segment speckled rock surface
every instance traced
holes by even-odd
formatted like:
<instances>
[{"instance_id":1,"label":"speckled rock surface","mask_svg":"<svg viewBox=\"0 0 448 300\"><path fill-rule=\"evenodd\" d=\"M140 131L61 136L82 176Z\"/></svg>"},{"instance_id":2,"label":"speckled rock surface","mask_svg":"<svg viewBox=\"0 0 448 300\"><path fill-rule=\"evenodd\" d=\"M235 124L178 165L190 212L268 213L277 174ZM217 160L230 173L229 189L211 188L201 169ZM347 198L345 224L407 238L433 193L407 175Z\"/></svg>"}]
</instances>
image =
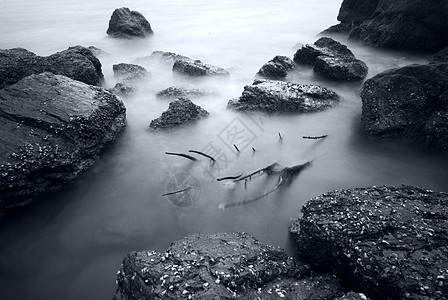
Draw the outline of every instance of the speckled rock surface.
<instances>
[{"instance_id":1,"label":"speckled rock surface","mask_svg":"<svg viewBox=\"0 0 448 300\"><path fill-rule=\"evenodd\" d=\"M125 83L123 83L119 82L121 83L117 83L110 91L116 95L122 97L129 97L135 94L136 90L135 88Z\"/></svg>"},{"instance_id":2,"label":"speckled rock surface","mask_svg":"<svg viewBox=\"0 0 448 300\"><path fill-rule=\"evenodd\" d=\"M122 81L128 82L143 79L150 76L152 74L143 67L135 64L122 63L118 64L117 64L113 65L113 70L115 77Z\"/></svg>"},{"instance_id":3,"label":"speckled rock surface","mask_svg":"<svg viewBox=\"0 0 448 300\"><path fill-rule=\"evenodd\" d=\"M94 163L107 146L114 142L125 126L125 106L116 96L102 88L87 85L64 76L44 73L26 77L17 83L0 90L0 212L6 208L23 205L42 193L59 188L61 185L71 182Z\"/></svg>"},{"instance_id":4,"label":"speckled rock surface","mask_svg":"<svg viewBox=\"0 0 448 300\"><path fill-rule=\"evenodd\" d=\"M114 38L123 38L128 39L137 37L140 38L144 38L150 36L154 33L151 28L150 24L144 16L140 13L136 11L131 11L129 8L124 7L115 9L113 13L109 22L109 26L107 30L108 35Z\"/></svg>"},{"instance_id":5,"label":"speckled rock surface","mask_svg":"<svg viewBox=\"0 0 448 300\"><path fill-rule=\"evenodd\" d=\"M222 68L208 64L204 64L199 60L192 61L186 60L176 60L173 66L173 72L182 75L192 77L215 76L229 77L230 76L229 72Z\"/></svg>"},{"instance_id":6,"label":"speckled rock surface","mask_svg":"<svg viewBox=\"0 0 448 300\"><path fill-rule=\"evenodd\" d=\"M102 71L100 62L89 49L79 46L75 46L46 57L42 57L22 48L16 48L4 50L0 50L0 89L12 84L16 83L20 80L29 75L42 73L47 71L59 75L63 75L82 82L92 85L100 85L104 78Z\"/></svg>"},{"instance_id":7,"label":"speckled rock surface","mask_svg":"<svg viewBox=\"0 0 448 300\"><path fill-rule=\"evenodd\" d=\"M344 279L367 295L375 299L444 299L448 292L448 194L440 193L409 186L400 187L378 187L338 190L321 195L311 200L302 207L303 216L291 225L290 232L296 243L299 255L313 266L335 274Z\"/></svg>"},{"instance_id":8,"label":"speckled rock surface","mask_svg":"<svg viewBox=\"0 0 448 300\"><path fill-rule=\"evenodd\" d=\"M342 296L344 291L338 279L328 275L308 277L308 270L306 266L299 265L280 248L265 245L245 233L222 233L210 235L192 235L175 242L163 253L153 251L133 252L126 256L116 278L118 286L114 299L119 300L150 299L267 299L331 300Z\"/></svg>"},{"instance_id":9,"label":"speckled rock surface","mask_svg":"<svg viewBox=\"0 0 448 300\"><path fill-rule=\"evenodd\" d=\"M288 73L296 68L296 64L289 58L285 56L275 56L274 58L262 66L256 75L269 79L273 79L275 80L279 79L283 79L287 77Z\"/></svg>"},{"instance_id":10,"label":"speckled rock surface","mask_svg":"<svg viewBox=\"0 0 448 300\"><path fill-rule=\"evenodd\" d=\"M175 99L180 97L195 98L199 98L216 94L216 92L214 91L195 89L188 89L183 87L173 86L160 91L156 94L157 98L164 99Z\"/></svg>"},{"instance_id":11,"label":"speckled rock surface","mask_svg":"<svg viewBox=\"0 0 448 300\"><path fill-rule=\"evenodd\" d=\"M431 62L440 63L448 63L448 46L432 56L431 61Z\"/></svg>"},{"instance_id":12,"label":"speckled rock surface","mask_svg":"<svg viewBox=\"0 0 448 300\"><path fill-rule=\"evenodd\" d=\"M182 125L184 125L208 116L209 114L206 110L195 104L189 99L183 97L171 102L167 110L163 112L161 116L156 119L152 120L149 127L150 131L161 131L173 129Z\"/></svg>"},{"instance_id":13,"label":"speckled rock surface","mask_svg":"<svg viewBox=\"0 0 448 300\"><path fill-rule=\"evenodd\" d=\"M245 86L242 95L239 99L229 101L227 107L239 111L251 111L255 110L264 111L272 113L283 113L288 112L295 113L299 112L301 113L321 111L333 106L338 103L339 97L336 93L326 88L315 85L303 85L280 81L266 80L260 80L256 79L251 86Z\"/></svg>"}]
</instances>

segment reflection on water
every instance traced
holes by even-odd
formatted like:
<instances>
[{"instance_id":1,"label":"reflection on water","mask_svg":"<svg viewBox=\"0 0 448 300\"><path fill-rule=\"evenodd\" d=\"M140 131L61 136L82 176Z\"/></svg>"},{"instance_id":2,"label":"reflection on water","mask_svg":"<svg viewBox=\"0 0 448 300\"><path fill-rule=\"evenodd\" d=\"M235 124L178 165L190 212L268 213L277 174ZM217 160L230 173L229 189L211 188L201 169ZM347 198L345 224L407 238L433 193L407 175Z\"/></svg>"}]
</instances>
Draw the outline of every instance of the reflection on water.
<instances>
[{"instance_id":1,"label":"reflection on water","mask_svg":"<svg viewBox=\"0 0 448 300\"><path fill-rule=\"evenodd\" d=\"M237 113L226 110L227 101L240 95L244 85L249 84L261 65L276 55L292 56L295 44L313 42L318 32L334 23L341 1L258 1L222 1L218 3L203 0L187 1L127 1L126 5L143 13L149 19L156 35L147 41L118 41L107 38L105 32L110 15L114 8L123 6L122 1L22 1L4 1L0 15L0 48L24 47L41 55L47 55L76 44L97 46L110 54L101 57L108 87L115 85L111 65L122 62L131 62L156 50L171 51L230 69L232 78L228 80L185 81L173 77L169 67L153 63L145 65L152 73L151 79L141 83L136 97L124 99L127 109L128 127L116 144L104 155L97 165L75 184L45 198L3 222L0 229L0 299L110 299L114 289L115 274L124 255L133 250L153 249L163 251L172 241L194 232L246 231L264 242L289 248L287 229L289 219L299 214L300 207L311 197L333 189L379 185L411 184L442 191L448 191L447 157L405 145L369 140L360 131L361 102L359 95L360 83L331 83L314 76L310 69L303 68L289 79L294 82L319 84L332 88L342 96L341 104L331 110L314 114L277 116ZM168 107L168 102L155 98L155 93L171 85L215 90L218 94L193 101L210 112L208 118L170 133L156 134L148 132L148 123ZM313 164L297 176L289 187L277 191L251 204L220 210L218 205L253 198L274 187L277 182L275 176L261 176L244 183L217 182L215 178L249 173L276 162L284 166L297 165L311 160ZM386 69L426 60L404 54L379 51L349 44L354 53L368 64L371 76ZM199 182L200 195L189 207L179 207L162 194L173 191L169 180L178 174L191 174ZM213 153L217 161L214 165L207 158L198 156L199 162L192 162L184 158L165 155L164 151L188 153L190 149ZM303 140L301 136L329 134L324 140ZM232 146L239 144L240 153Z\"/></svg>"}]
</instances>

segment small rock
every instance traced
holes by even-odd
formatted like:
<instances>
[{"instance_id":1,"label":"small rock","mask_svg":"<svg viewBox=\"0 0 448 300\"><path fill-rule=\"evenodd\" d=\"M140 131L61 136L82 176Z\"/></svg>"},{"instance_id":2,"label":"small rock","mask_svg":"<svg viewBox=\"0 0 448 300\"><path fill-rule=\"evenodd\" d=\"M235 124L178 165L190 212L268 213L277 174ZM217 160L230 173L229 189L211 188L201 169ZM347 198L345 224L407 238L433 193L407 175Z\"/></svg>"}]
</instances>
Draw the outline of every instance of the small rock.
<instances>
[{"instance_id":1,"label":"small rock","mask_svg":"<svg viewBox=\"0 0 448 300\"><path fill-rule=\"evenodd\" d=\"M272 79L276 80L285 78L288 74L288 72L294 70L296 66L294 62L289 58L285 56L275 56L274 58L262 66L257 74L258 75L265 78Z\"/></svg>"},{"instance_id":2,"label":"small rock","mask_svg":"<svg viewBox=\"0 0 448 300\"><path fill-rule=\"evenodd\" d=\"M134 93L135 95L135 88L125 83L117 83L112 90L110 91L116 95L123 97L128 97L133 95Z\"/></svg>"},{"instance_id":3,"label":"small rock","mask_svg":"<svg viewBox=\"0 0 448 300\"><path fill-rule=\"evenodd\" d=\"M158 92L156 95L158 98L169 99L176 99L181 97L192 98L198 98L216 94L216 92L196 89L187 89L182 87L172 86Z\"/></svg>"},{"instance_id":4,"label":"small rock","mask_svg":"<svg viewBox=\"0 0 448 300\"><path fill-rule=\"evenodd\" d=\"M113 65L113 68L114 74L119 80L124 81L132 81L142 79L147 77L151 74L143 67L138 65L125 63L121 63L119 64Z\"/></svg>"},{"instance_id":5,"label":"small rock","mask_svg":"<svg viewBox=\"0 0 448 300\"><path fill-rule=\"evenodd\" d=\"M173 66L173 72L182 75L192 77L216 76L230 77L230 73L223 68L203 63L199 60L192 61L182 60L176 60Z\"/></svg>"},{"instance_id":6,"label":"small rock","mask_svg":"<svg viewBox=\"0 0 448 300\"><path fill-rule=\"evenodd\" d=\"M124 8L115 9L113 13L109 22L109 27L107 30L108 35L114 38L124 38L128 39L136 37L140 38L144 38L149 36L154 33L151 28L150 24L142 14L136 11L132 11L128 8L122 7Z\"/></svg>"}]
</instances>

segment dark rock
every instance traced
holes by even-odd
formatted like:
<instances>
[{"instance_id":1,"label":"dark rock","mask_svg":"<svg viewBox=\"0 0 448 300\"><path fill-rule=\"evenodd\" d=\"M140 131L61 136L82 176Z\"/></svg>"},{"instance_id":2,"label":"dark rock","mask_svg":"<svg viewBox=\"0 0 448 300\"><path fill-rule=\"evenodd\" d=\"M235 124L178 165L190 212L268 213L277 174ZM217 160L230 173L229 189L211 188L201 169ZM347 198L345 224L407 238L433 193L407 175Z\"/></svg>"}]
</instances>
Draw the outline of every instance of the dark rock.
<instances>
[{"instance_id":1,"label":"dark rock","mask_svg":"<svg viewBox=\"0 0 448 300\"><path fill-rule=\"evenodd\" d=\"M339 101L339 96L334 92L326 88L315 85L303 85L280 81L264 80L254 80L253 84L249 86L245 86L242 95L239 99L229 101L227 107L239 111L250 111L255 110L273 113L292 112L291 113L297 112L304 113L321 111L333 106Z\"/></svg>"},{"instance_id":2,"label":"dark rock","mask_svg":"<svg viewBox=\"0 0 448 300\"><path fill-rule=\"evenodd\" d=\"M440 193L409 186L400 187L378 187L338 190L321 195L311 200L302 207L303 216L291 225L290 232L296 242L300 256L315 267L336 274L374 299L444 299L448 293L448 194Z\"/></svg>"},{"instance_id":3,"label":"dark rock","mask_svg":"<svg viewBox=\"0 0 448 300\"><path fill-rule=\"evenodd\" d=\"M150 76L150 72L149 72L143 67L138 65L125 63L121 63L119 64L113 65L113 70L115 77L122 81L133 81L143 79L149 76Z\"/></svg>"},{"instance_id":4,"label":"dark rock","mask_svg":"<svg viewBox=\"0 0 448 300\"><path fill-rule=\"evenodd\" d=\"M299 64L303 64L314 65L316 60L319 56L338 57L342 57L355 58L355 57L351 50L348 49L348 47L328 37L321 37L312 45L307 44L303 46L297 50L294 56L294 62Z\"/></svg>"},{"instance_id":5,"label":"dark rock","mask_svg":"<svg viewBox=\"0 0 448 300\"><path fill-rule=\"evenodd\" d=\"M173 66L173 71L181 75L192 77L215 76L219 76L228 77L230 76L229 72L224 69L223 68L203 63L199 60L192 61L182 60L176 60Z\"/></svg>"},{"instance_id":6,"label":"dark rock","mask_svg":"<svg viewBox=\"0 0 448 300\"><path fill-rule=\"evenodd\" d=\"M149 64L153 62L161 63L166 64L172 66L176 61L181 60L191 61L192 60L188 57L171 52L160 51L156 50L158 51L153 51L151 55L137 58L134 63L141 64Z\"/></svg>"},{"instance_id":7,"label":"dark rock","mask_svg":"<svg viewBox=\"0 0 448 300\"><path fill-rule=\"evenodd\" d=\"M26 77L17 83L0 90L0 210L25 204L41 194L58 188L64 184L72 182L95 162L100 154L114 141L125 126L125 108L122 102L109 92L101 88L84 84L64 76L44 73Z\"/></svg>"},{"instance_id":8,"label":"dark rock","mask_svg":"<svg viewBox=\"0 0 448 300\"><path fill-rule=\"evenodd\" d=\"M448 47L446 48L445 48L440 51L432 56L431 61L431 62L440 63L444 62L448 62Z\"/></svg>"},{"instance_id":9,"label":"dark rock","mask_svg":"<svg viewBox=\"0 0 448 300\"><path fill-rule=\"evenodd\" d=\"M133 252L127 255L117 276L118 287L114 299L130 300L139 299L274 299L280 298L310 300L326 299L330 300L342 296L343 290L337 278L328 275L316 276L304 279L299 279L308 269L304 266L299 266L289 257L283 249L261 244L254 238L244 233L222 233L210 235L191 235L181 240L175 242L163 253L153 251Z\"/></svg>"},{"instance_id":10,"label":"dark rock","mask_svg":"<svg viewBox=\"0 0 448 300\"><path fill-rule=\"evenodd\" d=\"M158 92L156 95L158 98L169 99L176 99L180 97L194 98L198 98L213 95L217 94L215 93L217 92L195 89L187 89L182 87L172 86Z\"/></svg>"},{"instance_id":11,"label":"dark rock","mask_svg":"<svg viewBox=\"0 0 448 300\"><path fill-rule=\"evenodd\" d=\"M288 72L294 70L296 66L294 62L289 58L285 56L275 56L274 58L262 66L257 74L258 75L270 79L285 79L288 74Z\"/></svg>"},{"instance_id":12,"label":"dark rock","mask_svg":"<svg viewBox=\"0 0 448 300\"><path fill-rule=\"evenodd\" d=\"M136 37L140 38L144 38L149 36L154 33L151 28L150 24L142 14L136 11L132 11L128 8L122 7L114 11L109 22L109 27L107 31L108 35L115 38L124 38L128 39Z\"/></svg>"},{"instance_id":13,"label":"dark rock","mask_svg":"<svg viewBox=\"0 0 448 300\"><path fill-rule=\"evenodd\" d=\"M335 299L336 300L368 300L368 299L364 294L360 293L359 293L350 292L342 296Z\"/></svg>"},{"instance_id":14,"label":"dark rock","mask_svg":"<svg viewBox=\"0 0 448 300\"><path fill-rule=\"evenodd\" d=\"M100 62L89 49L79 46L75 46L61 52L56 53L47 57L41 57L25 49L20 48L16 48L4 50L0 50L0 89L12 84L16 83L23 78L32 74L37 74L48 71L60 75L64 75L73 79L92 85L100 85L104 77L102 73Z\"/></svg>"},{"instance_id":15,"label":"dark rock","mask_svg":"<svg viewBox=\"0 0 448 300\"><path fill-rule=\"evenodd\" d=\"M412 1L400 0L344 0L338 15L338 19L342 24L331 28L325 33L332 32L349 32L349 39L359 40L366 44L379 47L414 51L419 52L434 52L448 46L448 22L446 18L448 14L448 6L445 1L436 1L416 0Z\"/></svg>"},{"instance_id":16,"label":"dark rock","mask_svg":"<svg viewBox=\"0 0 448 300\"><path fill-rule=\"evenodd\" d=\"M156 119L152 120L149 127L151 131L161 131L166 130L173 129L182 125L187 124L200 119L208 116L209 114L206 110L195 104L190 100L186 98L179 98L169 104L169 108L164 112L163 112L161 116Z\"/></svg>"},{"instance_id":17,"label":"dark rock","mask_svg":"<svg viewBox=\"0 0 448 300\"><path fill-rule=\"evenodd\" d=\"M431 64L427 65L412 65L397 69L388 70L366 81L361 92L362 104L362 127L371 136L382 138L390 137L397 138L404 138L426 143L429 147L439 149L448 149L448 132L444 121L447 117L448 99L448 64Z\"/></svg>"},{"instance_id":18,"label":"dark rock","mask_svg":"<svg viewBox=\"0 0 448 300\"><path fill-rule=\"evenodd\" d=\"M113 93L118 96L124 97L128 97L133 95L134 93L135 95L135 88L125 83L117 83L111 91Z\"/></svg>"}]
</instances>

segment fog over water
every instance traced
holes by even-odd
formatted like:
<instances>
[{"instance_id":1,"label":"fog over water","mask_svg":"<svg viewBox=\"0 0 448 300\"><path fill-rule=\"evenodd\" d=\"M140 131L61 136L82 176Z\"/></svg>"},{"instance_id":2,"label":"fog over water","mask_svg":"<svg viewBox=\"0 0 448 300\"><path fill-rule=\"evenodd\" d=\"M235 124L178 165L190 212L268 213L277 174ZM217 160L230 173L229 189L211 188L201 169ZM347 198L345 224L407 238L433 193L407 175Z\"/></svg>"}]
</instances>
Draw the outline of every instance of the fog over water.
<instances>
[{"instance_id":1,"label":"fog over water","mask_svg":"<svg viewBox=\"0 0 448 300\"><path fill-rule=\"evenodd\" d=\"M116 84L111 65L122 62L131 62L156 50L170 51L229 69L232 78L188 81L173 76L170 66L155 63L143 64L152 74L151 78L141 83L135 97L123 99L127 109L127 128L117 142L102 157L98 163L75 184L44 198L9 217L0 224L0 299L110 299L115 289L115 277L124 255L133 250L165 250L171 242L191 233L246 231L263 242L280 246L293 253L287 230L290 219L299 215L301 206L312 197L334 189L384 185L408 184L448 192L448 159L444 155L397 142L375 141L363 135L360 128L361 102L359 95L360 83L332 83L315 76L310 68L302 68L288 79L293 82L318 84L334 90L343 97L339 105L324 112L302 115L269 116L262 114L240 114L226 109L227 100L241 96L244 85L250 84L259 68L276 55L293 56L298 43L313 43L319 32L335 23L341 0L245 1L135 1L2 0L0 14L0 49L22 47L41 55L48 55L75 45L96 46L109 54L100 57L108 88ZM167 109L169 101L155 98L157 92L172 85L214 90L217 94L192 101L211 112L208 118L169 133L155 134L148 131L149 122ZM276 184L276 178L263 176L235 186L216 181L217 177L248 173L277 162L284 166L300 164L312 160L313 164L296 177L291 185L253 203L221 210L218 205L252 198L265 192ZM113 9L123 6L139 11L148 19L155 33L152 38L144 40L115 40L107 37L106 31ZM390 68L426 62L428 58L371 49L348 43L355 55L369 66L369 77ZM187 207L178 207L161 195L171 190L170 180L177 174L192 175L200 192L196 202ZM191 149L202 150L212 146L219 152L220 162L212 166L203 156L196 164L183 158L164 155L164 151L187 152ZM239 141L242 149L239 155L233 147L232 133L235 128L245 131L250 143ZM303 140L301 136L329 134L325 140Z\"/></svg>"}]
</instances>

